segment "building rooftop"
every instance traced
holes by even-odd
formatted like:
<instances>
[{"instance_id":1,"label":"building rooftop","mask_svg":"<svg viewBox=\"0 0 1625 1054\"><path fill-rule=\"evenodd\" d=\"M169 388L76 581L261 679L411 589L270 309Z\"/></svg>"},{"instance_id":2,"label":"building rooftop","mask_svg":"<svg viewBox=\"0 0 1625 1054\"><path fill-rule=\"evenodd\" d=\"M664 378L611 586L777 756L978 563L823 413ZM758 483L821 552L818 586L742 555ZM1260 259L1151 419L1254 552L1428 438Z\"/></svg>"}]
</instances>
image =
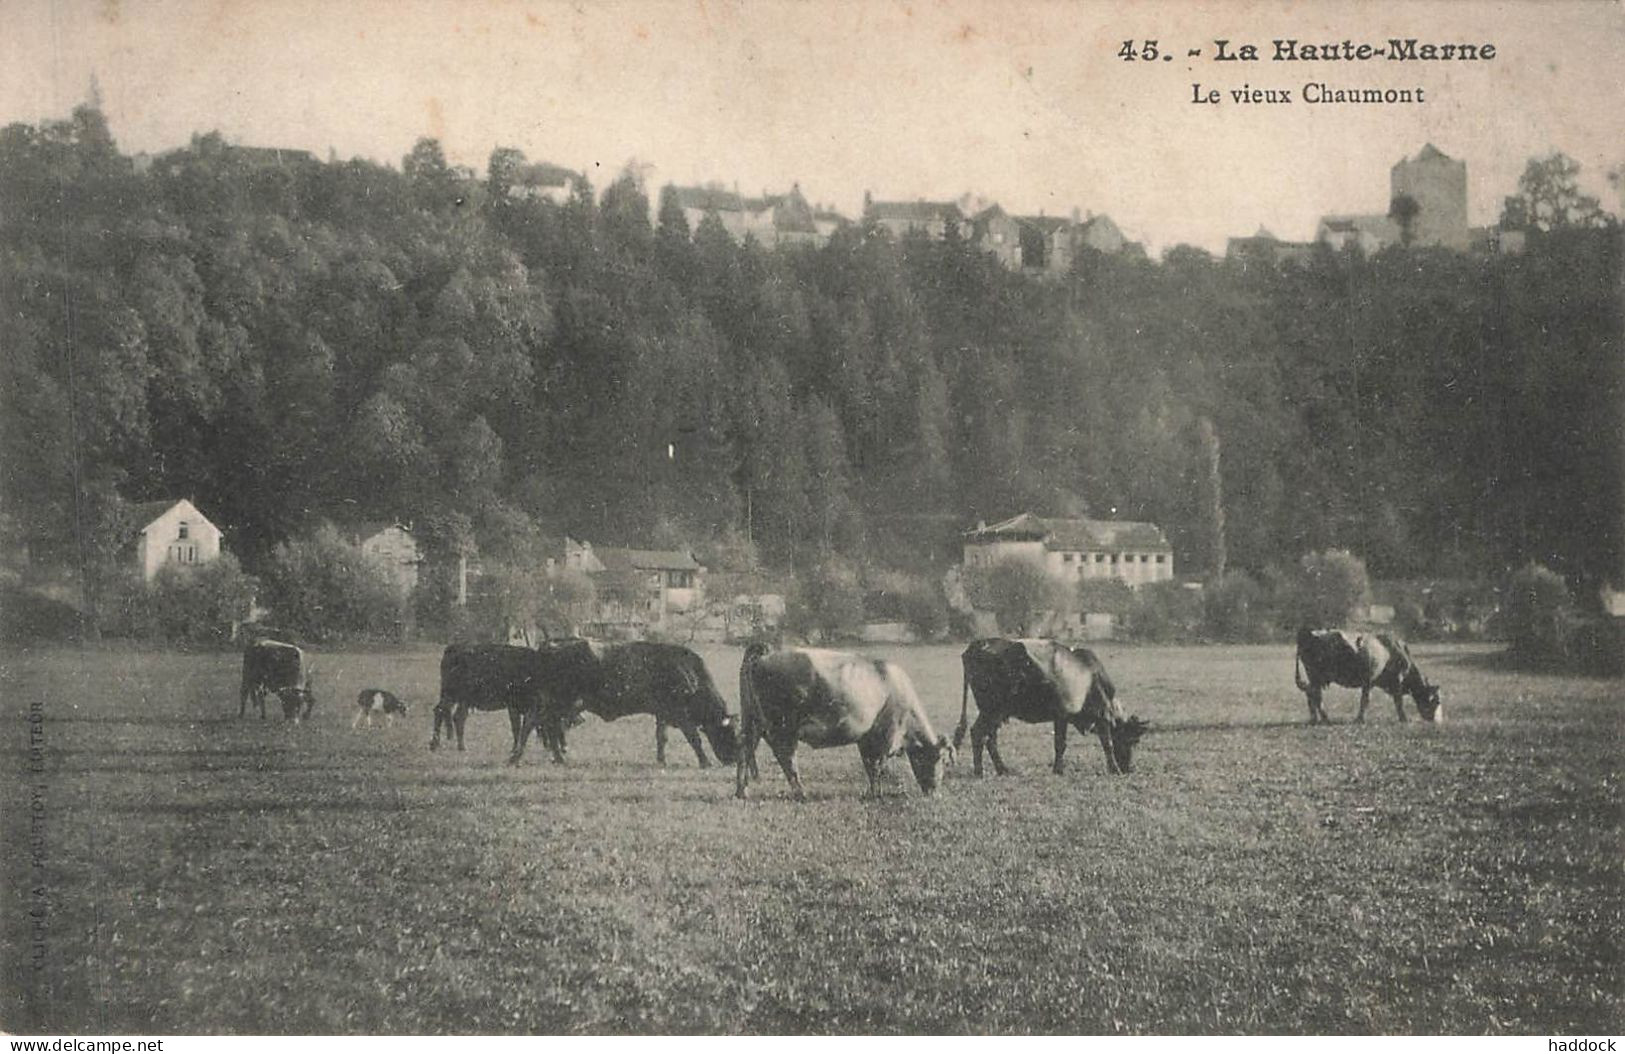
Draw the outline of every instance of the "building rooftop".
<instances>
[{"instance_id":1,"label":"building rooftop","mask_svg":"<svg viewBox=\"0 0 1625 1054\"><path fill-rule=\"evenodd\" d=\"M980 543L1010 540L1041 540L1047 549L1065 550L1127 549L1172 551L1161 529L1150 522L1103 520L1084 518L1043 518L1024 513L1012 519L966 531L962 536L967 542Z\"/></svg>"}]
</instances>

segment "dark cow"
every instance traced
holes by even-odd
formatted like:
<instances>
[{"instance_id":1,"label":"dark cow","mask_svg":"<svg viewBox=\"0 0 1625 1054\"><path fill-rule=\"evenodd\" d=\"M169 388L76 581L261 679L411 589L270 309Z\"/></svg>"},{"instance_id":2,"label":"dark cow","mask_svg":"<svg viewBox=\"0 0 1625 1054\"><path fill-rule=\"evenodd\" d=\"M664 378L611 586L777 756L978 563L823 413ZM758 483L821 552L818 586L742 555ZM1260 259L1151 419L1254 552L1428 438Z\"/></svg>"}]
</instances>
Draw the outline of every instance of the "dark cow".
<instances>
[{"instance_id":1,"label":"dark cow","mask_svg":"<svg viewBox=\"0 0 1625 1054\"><path fill-rule=\"evenodd\" d=\"M523 750L522 735L541 708L548 671L544 663L546 653L519 646L502 644L448 645L442 654L440 692L434 711L434 719L430 750L438 750L443 726L449 737L454 731L458 751L464 750L464 728L468 710L508 711L513 741L508 763L517 763Z\"/></svg>"},{"instance_id":2,"label":"dark cow","mask_svg":"<svg viewBox=\"0 0 1625 1054\"><path fill-rule=\"evenodd\" d=\"M1356 721L1363 721L1373 686L1390 694L1401 722L1407 719L1402 698L1410 694L1422 719L1429 721L1443 721L1443 708L1438 686L1429 684L1411 657L1404 642L1386 634L1354 634L1341 630L1312 630L1305 627L1298 632L1294 677L1298 688L1306 694L1310 723L1330 723L1322 704L1322 689L1331 684L1361 689L1360 706Z\"/></svg>"},{"instance_id":3,"label":"dark cow","mask_svg":"<svg viewBox=\"0 0 1625 1054\"><path fill-rule=\"evenodd\" d=\"M261 720L265 717L266 695L277 695L283 704L285 718L297 720L303 707L303 716L308 716L314 703L310 687L310 669L302 649L292 644L273 640L260 640L246 647L243 656L239 717L244 717L250 699L256 704Z\"/></svg>"},{"instance_id":4,"label":"dark cow","mask_svg":"<svg viewBox=\"0 0 1625 1054\"><path fill-rule=\"evenodd\" d=\"M1068 648L1052 640L991 638L974 641L963 653L962 718L955 732L954 746L962 745L967 729L969 698L973 693L978 705L978 718L968 728L972 742L974 775L981 775L984 744L999 776L1011 773L998 751L998 728L1011 717L1027 723L1052 722L1054 729L1054 773L1063 774L1069 724L1084 735L1092 731L1099 737L1110 773L1126 774L1132 770L1132 751L1149 724L1137 717L1125 718L1115 698L1115 687L1096 656L1086 648Z\"/></svg>"},{"instance_id":5,"label":"dark cow","mask_svg":"<svg viewBox=\"0 0 1625 1054\"><path fill-rule=\"evenodd\" d=\"M609 644L579 639L544 644L545 701L533 719L556 762L563 762L566 751L565 727L578 721L582 713L592 713L606 721L636 714L652 714L656 719L656 761L664 766L668 725L677 728L691 746L701 767L711 766L699 736L703 732L721 764L733 763L737 748L737 728L701 657L690 649L677 645L638 641ZM524 733L517 749L524 750Z\"/></svg>"},{"instance_id":6,"label":"dark cow","mask_svg":"<svg viewBox=\"0 0 1625 1054\"><path fill-rule=\"evenodd\" d=\"M373 727L374 717L381 714L385 716L387 722L391 727L398 716L405 716L408 712L408 705L392 693L381 689L363 689L357 696L356 711L352 724L352 730L358 728L364 720L368 728Z\"/></svg>"},{"instance_id":7,"label":"dark cow","mask_svg":"<svg viewBox=\"0 0 1625 1054\"><path fill-rule=\"evenodd\" d=\"M771 652L762 644L748 647L741 667L741 702L742 742L736 768L736 796L745 797L747 783L754 770L755 749L759 738L766 738L798 801L806 798L793 757L799 742L817 748L857 744L869 779L868 795L877 795L879 770L885 758L906 753L921 791L932 795L954 753L946 738L935 734L907 673L897 665L840 651L797 648Z\"/></svg>"}]
</instances>

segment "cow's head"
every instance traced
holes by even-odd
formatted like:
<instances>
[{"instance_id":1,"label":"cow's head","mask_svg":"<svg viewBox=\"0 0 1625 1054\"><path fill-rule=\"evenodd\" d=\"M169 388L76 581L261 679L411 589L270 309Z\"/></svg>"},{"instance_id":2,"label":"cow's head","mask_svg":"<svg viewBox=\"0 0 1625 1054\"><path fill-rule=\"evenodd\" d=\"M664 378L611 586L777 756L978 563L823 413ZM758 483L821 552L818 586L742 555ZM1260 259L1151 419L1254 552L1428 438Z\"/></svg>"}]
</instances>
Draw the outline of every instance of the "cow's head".
<instances>
[{"instance_id":1,"label":"cow's head","mask_svg":"<svg viewBox=\"0 0 1625 1054\"><path fill-rule=\"evenodd\" d=\"M298 722L302 717L308 717L314 705L314 695L308 688L296 687L283 687L275 691L281 701L285 719Z\"/></svg>"},{"instance_id":2,"label":"cow's head","mask_svg":"<svg viewBox=\"0 0 1625 1054\"><path fill-rule=\"evenodd\" d=\"M1432 722L1442 722L1444 717L1439 686L1430 684L1424 681L1420 686L1412 690L1412 695L1417 707L1418 712L1424 720Z\"/></svg>"},{"instance_id":3,"label":"cow's head","mask_svg":"<svg viewBox=\"0 0 1625 1054\"><path fill-rule=\"evenodd\" d=\"M945 736L938 736L935 741L906 745L905 750L917 781L923 793L929 795L934 793L942 778L946 766L952 762L956 751Z\"/></svg>"},{"instance_id":4,"label":"cow's head","mask_svg":"<svg viewBox=\"0 0 1625 1054\"><path fill-rule=\"evenodd\" d=\"M704 727L705 733L719 762L724 765L734 764L737 759L739 747L739 732L737 720L724 710L720 717L708 721Z\"/></svg>"},{"instance_id":5,"label":"cow's head","mask_svg":"<svg viewBox=\"0 0 1625 1054\"><path fill-rule=\"evenodd\" d=\"M1149 728L1149 722L1137 716L1132 716L1116 723L1112 735L1113 754L1120 774L1129 774L1132 770L1132 754L1136 745Z\"/></svg>"}]
</instances>

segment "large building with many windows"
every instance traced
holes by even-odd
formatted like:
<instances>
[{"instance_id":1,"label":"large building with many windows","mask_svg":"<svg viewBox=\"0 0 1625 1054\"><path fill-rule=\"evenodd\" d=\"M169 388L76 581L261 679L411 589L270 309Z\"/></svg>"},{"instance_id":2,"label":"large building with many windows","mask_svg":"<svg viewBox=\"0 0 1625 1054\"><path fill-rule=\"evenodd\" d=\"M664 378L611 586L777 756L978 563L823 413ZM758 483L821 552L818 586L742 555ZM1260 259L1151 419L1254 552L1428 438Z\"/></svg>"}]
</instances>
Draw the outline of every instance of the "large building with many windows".
<instances>
[{"instance_id":1,"label":"large building with many windows","mask_svg":"<svg viewBox=\"0 0 1625 1054\"><path fill-rule=\"evenodd\" d=\"M964 564L967 570L1014 558L1030 560L1042 566L1053 578L1068 582L1096 579L1118 579L1132 586L1174 579L1174 553L1161 529L1150 523L1080 518L1042 518L1025 513L993 525L982 524L962 534Z\"/></svg>"}]
</instances>

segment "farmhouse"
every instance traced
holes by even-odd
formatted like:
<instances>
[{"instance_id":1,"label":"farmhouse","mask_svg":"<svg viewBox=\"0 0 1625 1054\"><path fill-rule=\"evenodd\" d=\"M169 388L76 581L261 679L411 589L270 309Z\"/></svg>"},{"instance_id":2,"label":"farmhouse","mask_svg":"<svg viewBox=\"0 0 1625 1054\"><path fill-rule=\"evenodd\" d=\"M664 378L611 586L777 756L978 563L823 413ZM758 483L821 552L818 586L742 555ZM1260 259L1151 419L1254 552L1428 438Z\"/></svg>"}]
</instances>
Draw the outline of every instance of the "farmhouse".
<instances>
[{"instance_id":1,"label":"farmhouse","mask_svg":"<svg viewBox=\"0 0 1625 1054\"><path fill-rule=\"evenodd\" d=\"M345 537L358 546L363 553L376 559L389 570L391 578L402 593L408 593L417 586L422 561L417 543L409 527L396 522L375 521L350 524L344 530Z\"/></svg>"},{"instance_id":2,"label":"farmhouse","mask_svg":"<svg viewBox=\"0 0 1625 1054\"><path fill-rule=\"evenodd\" d=\"M988 565L1010 558L1026 559L1041 565L1052 577L1067 582L1095 579L1117 579L1134 586L1174 579L1173 551L1160 528L1151 523L1077 518L1064 519L1042 518L1025 513L994 525L981 524L962 534L964 564L967 569Z\"/></svg>"},{"instance_id":3,"label":"farmhouse","mask_svg":"<svg viewBox=\"0 0 1625 1054\"><path fill-rule=\"evenodd\" d=\"M599 620L606 628L619 627L628 630L666 625L671 617L699 613L703 607L705 567L699 563L691 552L675 550L650 550L604 547L591 551L596 570L586 562L580 566L594 577L599 597Z\"/></svg>"},{"instance_id":4,"label":"farmhouse","mask_svg":"<svg viewBox=\"0 0 1625 1054\"><path fill-rule=\"evenodd\" d=\"M188 566L206 564L219 558L222 532L187 499L167 499L136 504L131 508L138 530L135 544L136 561L145 581L151 581L165 564Z\"/></svg>"}]
</instances>

